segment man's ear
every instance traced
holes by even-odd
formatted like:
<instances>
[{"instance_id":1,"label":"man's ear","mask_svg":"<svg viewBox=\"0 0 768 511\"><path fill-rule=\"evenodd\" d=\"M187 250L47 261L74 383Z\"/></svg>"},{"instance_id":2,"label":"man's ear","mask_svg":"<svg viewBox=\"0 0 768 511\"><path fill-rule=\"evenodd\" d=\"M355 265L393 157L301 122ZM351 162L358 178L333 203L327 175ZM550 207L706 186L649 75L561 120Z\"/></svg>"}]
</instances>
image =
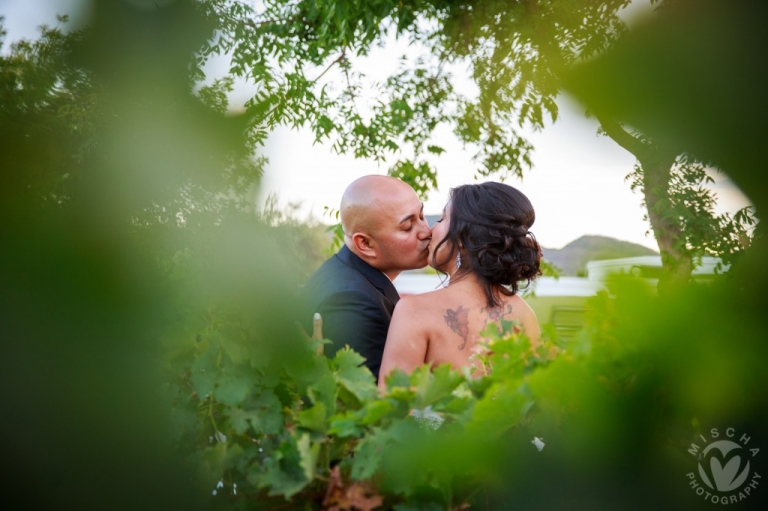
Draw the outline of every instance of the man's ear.
<instances>
[{"instance_id":1,"label":"man's ear","mask_svg":"<svg viewBox=\"0 0 768 511\"><path fill-rule=\"evenodd\" d=\"M360 232L356 232L351 236L352 242L356 249L359 255L364 256L370 258L374 258L377 256L377 252L373 244L371 238L367 234Z\"/></svg>"}]
</instances>

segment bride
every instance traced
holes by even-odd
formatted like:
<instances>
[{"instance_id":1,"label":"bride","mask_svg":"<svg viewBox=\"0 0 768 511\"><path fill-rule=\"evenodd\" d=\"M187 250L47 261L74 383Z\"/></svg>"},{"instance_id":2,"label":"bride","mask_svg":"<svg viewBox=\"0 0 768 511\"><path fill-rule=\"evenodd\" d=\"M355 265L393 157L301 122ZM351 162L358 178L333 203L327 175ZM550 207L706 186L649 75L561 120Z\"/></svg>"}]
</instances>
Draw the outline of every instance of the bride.
<instances>
[{"instance_id":1,"label":"bride","mask_svg":"<svg viewBox=\"0 0 768 511\"><path fill-rule=\"evenodd\" d=\"M429 249L429 265L450 277L448 287L431 292L403 297L395 307L384 350L378 386L385 389L385 378L396 367L409 373L425 362L435 366L449 362L454 368L469 366L478 374L481 368L475 365L473 356L478 350L478 342L482 341L480 334L490 323L500 324L501 320L516 321L533 343L539 342L541 333L535 313L518 294L520 281L530 282L540 274L541 249L529 229L536 219L533 207L525 195L513 187L500 183L489 182L475 185L464 185L453 189L440 219L433 228Z\"/></svg>"}]
</instances>

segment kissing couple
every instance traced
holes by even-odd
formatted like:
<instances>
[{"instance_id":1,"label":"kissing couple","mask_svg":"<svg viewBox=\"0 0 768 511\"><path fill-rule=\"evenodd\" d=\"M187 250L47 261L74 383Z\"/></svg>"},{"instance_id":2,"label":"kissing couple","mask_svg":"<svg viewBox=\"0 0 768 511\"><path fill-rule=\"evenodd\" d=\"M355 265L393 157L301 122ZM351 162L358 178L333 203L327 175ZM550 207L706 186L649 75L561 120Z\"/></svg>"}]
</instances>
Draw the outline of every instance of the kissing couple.
<instances>
[{"instance_id":1,"label":"kissing couple","mask_svg":"<svg viewBox=\"0 0 768 511\"><path fill-rule=\"evenodd\" d=\"M525 195L509 185L493 182L465 185L452 189L440 219L431 230L424 217L423 204L413 189L401 180L389 176L369 175L352 182L344 192L339 210L344 234L344 246L311 276L304 289L308 306L322 316L324 337L334 342L325 349L330 356L346 344L365 358L365 364L377 379L380 388L385 388L385 378L395 367L409 373L426 362L435 367L446 362L455 368L471 367L477 375L481 370L473 356L480 349L481 333L490 322L515 321L534 344L542 336L535 313L518 294L519 282L530 282L540 274L541 249L529 229L535 220L534 209ZM428 293L400 297L392 281L403 271L428 266L448 276L448 286Z\"/></svg>"}]
</instances>

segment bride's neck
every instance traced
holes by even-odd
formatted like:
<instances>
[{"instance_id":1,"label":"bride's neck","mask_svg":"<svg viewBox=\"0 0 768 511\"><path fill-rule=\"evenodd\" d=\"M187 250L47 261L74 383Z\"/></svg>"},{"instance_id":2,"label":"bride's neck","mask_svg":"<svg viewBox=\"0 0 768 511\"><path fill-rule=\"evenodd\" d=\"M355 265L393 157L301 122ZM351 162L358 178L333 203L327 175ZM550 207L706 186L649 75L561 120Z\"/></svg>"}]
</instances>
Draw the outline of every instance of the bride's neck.
<instances>
[{"instance_id":1,"label":"bride's neck","mask_svg":"<svg viewBox=\"0 0 768 511\"><path fill-rule=\"evenodd\" d=\"M479 277L473 272L461 272L457 270L453 274L449 275L449 286L461 284L466 285L479 285L480 281Z\"/></svg>"}]
</instances>

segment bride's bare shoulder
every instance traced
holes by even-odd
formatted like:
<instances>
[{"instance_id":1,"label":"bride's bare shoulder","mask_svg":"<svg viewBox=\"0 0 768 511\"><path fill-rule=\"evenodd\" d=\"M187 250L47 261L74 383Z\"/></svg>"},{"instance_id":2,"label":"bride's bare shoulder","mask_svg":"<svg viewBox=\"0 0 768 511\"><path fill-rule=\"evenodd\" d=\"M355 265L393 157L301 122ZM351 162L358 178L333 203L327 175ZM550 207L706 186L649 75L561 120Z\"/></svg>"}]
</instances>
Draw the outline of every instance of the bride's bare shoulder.
<instances>
[{"instance_id":1,"label":"bride's bare shoulder","mask_svg":"<svg viewBox=\"0 0 768 511\"><path fill-rule=\"evenodd\" d=\"M523 298L518 295L514 295L509 298L509 303L521 313L527 315L533 315L535 318L535 313L528 303Z\"/></svg>"},{"instance_id":2,"label":"bride's bare shoulder","mask_svg":"<svg viewBox=\"0 0 768 511\"><path fill-rule=\"evenodd\" d=\"M403 295L397 305L397 307L423 310L435 308L440 305L449 292L447 287L432 291L418 294Z\"/></svg>"}]
</instances>

